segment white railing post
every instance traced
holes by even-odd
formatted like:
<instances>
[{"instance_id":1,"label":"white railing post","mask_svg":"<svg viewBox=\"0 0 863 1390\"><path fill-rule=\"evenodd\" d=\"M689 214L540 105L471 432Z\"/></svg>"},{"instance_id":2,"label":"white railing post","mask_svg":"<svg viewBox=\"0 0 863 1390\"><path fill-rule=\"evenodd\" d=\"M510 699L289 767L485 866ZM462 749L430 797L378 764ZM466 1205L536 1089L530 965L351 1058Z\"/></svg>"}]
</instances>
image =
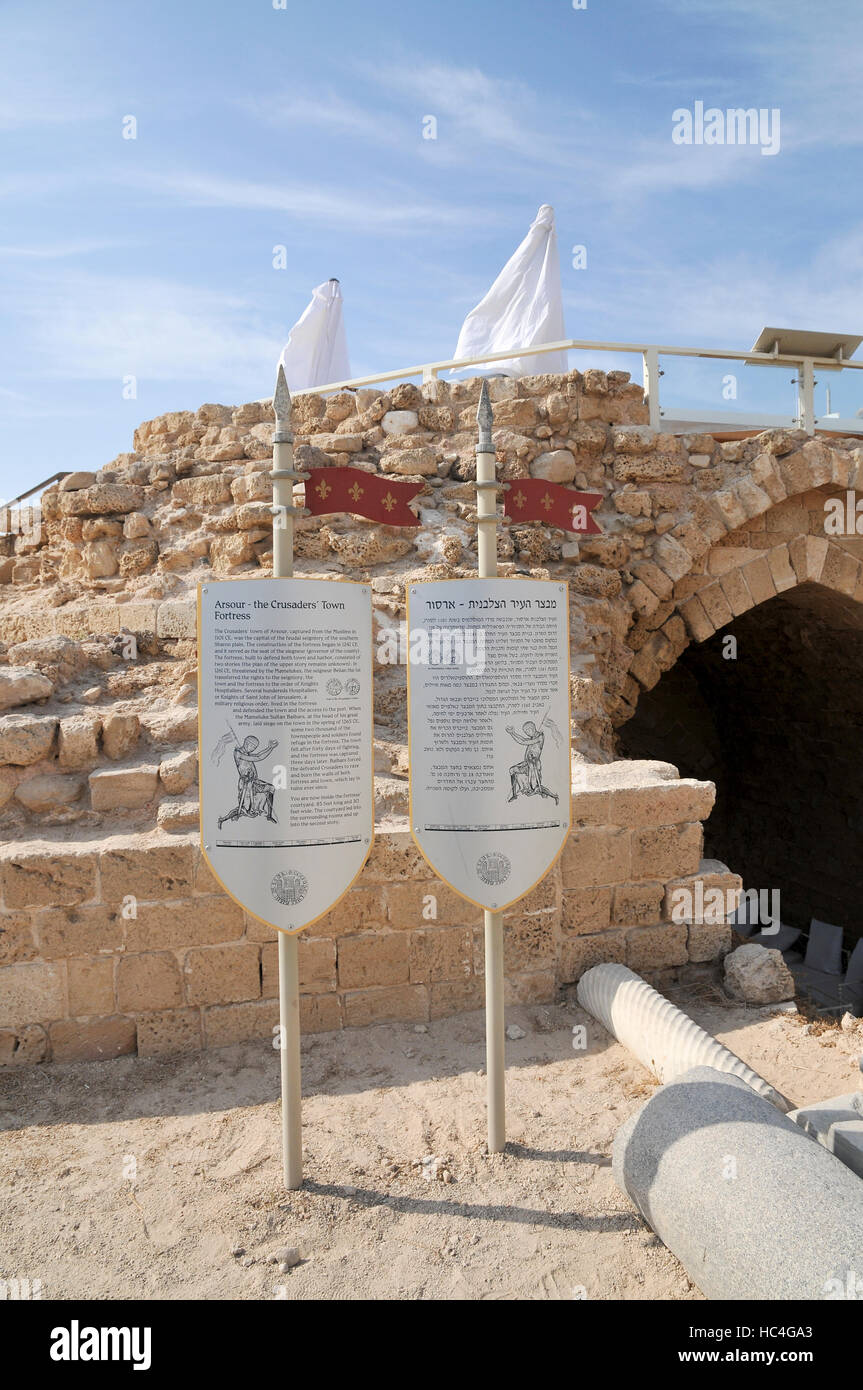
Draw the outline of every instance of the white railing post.
<instances>
[{"instance_id":1,"label":"white railing post","mask_svg":"<svg viewBox=\"0 0 863 1390\"><path fill-rule=\"evenodd\" d=\"M809 435L815 434L814 364L812 358L806 358L801 361L797 379L798 393L798 414L799 426Z\"/></svg>"},{"instance_id":2,"label":"white railing post","mask_svg":"<svg viewBox=\"0 0 863 1390\"><path fill-rule=\"evenodd\" d=\"M659 382L660 374L658 349L654 347L646 347L643 352L643 381L645 396L649 411L649 425L652 429L660 430L661 418L659 392Z\"/></svg>"}]
</instances>

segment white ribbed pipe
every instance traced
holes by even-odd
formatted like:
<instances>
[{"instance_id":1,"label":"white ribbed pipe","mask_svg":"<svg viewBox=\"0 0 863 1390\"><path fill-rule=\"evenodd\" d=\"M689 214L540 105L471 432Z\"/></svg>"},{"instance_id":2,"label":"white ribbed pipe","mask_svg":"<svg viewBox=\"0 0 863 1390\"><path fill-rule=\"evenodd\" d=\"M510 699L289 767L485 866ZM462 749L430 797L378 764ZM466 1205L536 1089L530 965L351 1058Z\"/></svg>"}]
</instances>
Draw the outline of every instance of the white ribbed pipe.
<instances>
[{"instance_id":1,"label":"white ribbed pipe","mask_svg":"<svg viewBox=\"0 0 863 1390\"><path fill-rule=\"evenodd\" d=\"M578 982L577 997L580 1004L665 1084L694 1067L704 1065L736 1076L786 1114L794 1105L764 1079L631 970L620 964L608 963L589 968Z\"/></svg>"}]
</instances>

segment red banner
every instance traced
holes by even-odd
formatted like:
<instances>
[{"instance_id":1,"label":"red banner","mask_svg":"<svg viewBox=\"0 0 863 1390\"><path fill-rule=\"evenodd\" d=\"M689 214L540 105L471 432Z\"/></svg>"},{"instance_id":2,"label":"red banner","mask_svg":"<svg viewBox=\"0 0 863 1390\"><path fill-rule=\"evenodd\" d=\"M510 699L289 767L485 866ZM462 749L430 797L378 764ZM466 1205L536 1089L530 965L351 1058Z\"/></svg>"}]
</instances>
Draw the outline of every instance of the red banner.
<instances>
[{"instance_id":1,"label":"red banner","mask_svg":"<svg viewBox=\"0 0 863 1390\"><path fill-rule=\"evenodd\" d=\"M407 505L423 488L423 483L398 481L351 467L324 466L310 468L311 477L305 484L305 507L315 516L347 511L391 526L415 527L420 525L418 517Z\"/></svg>"},{"instance_id":2,"label":"red banner","mask_svg":"<svg viewBox=\"0 0 863 1390\"><path fill-rule=\"evenodd\" d=\"M591 511L604 499L602 494L580 492L564 486L539 479L521 479L510 484L509 490L504 493L504 514L517 522L536 520L569 532L590 535L603 534Z\"/></svg>"}]
</instances>

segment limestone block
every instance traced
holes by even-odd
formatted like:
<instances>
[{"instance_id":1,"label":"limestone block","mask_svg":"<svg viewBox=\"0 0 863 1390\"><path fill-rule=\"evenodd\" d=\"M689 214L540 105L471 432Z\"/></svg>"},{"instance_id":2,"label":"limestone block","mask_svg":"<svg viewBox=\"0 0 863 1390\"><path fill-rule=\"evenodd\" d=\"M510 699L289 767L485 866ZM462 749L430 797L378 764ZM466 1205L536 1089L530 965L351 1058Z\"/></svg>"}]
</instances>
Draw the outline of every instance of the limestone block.
<instances>
[{"instance_id":1,"label":"limestone block","mask_svg":"<svg viewBox=\"0 0 863 1390\"><path fill-rule=\"evenodd\" d=\"M44 774L34 776L20 782L16 790L16 799L32 813L46 813L61 810L69 807L83 795L84 785L82 778L64 774Z\"/></svg>"},{"instance_id":2,"label":"limestone block","mask_svg":"<svg viewBox=\"0 0 863 1390\"><path fill-rule=\"evenodd\" d=\"M279 1022L279 1004L272 1000L257 1000L249 1002L235 1003L210 1007L203 1010L203 1026L205 1047L222 1046L252 1039L272 1039ZM306 1032L302 1001L301 996L301 1029Z\"/></svg>"},{"instance_id":3,"label":"limestone block","mask_svg":"<svg viewBox=\"0 0 863 1390\"><path fill-rule=\"evenodd\" d=\"M160 803L157 814L157 825L168 833L186 833L190 828L199 826L200 816L199 801L195 798L164 801Z\"/></svg>"},{"instance_id":4,"label":"limestone block","mask_svg":"<svg viewBox=\"0 0 863 1390\"><path fill-rule=\"evenodd\" d=\"M396 932L384 933L377 932L363 935L341 937L338 942L338 979L340 989L347 990L358 989L368 985L384 986L404 983L409 980L409 942L407 933Z\"/></svg>"},{"instance_id":5,"label":"limestone block","mask_svg":"<svg viewBox=\"0 0 863 1390\"><path fill-rule=\"evenodd\" d=\"M90 774L89 779L92 806L94 811L106 811L114 809L135 809L143 807L156 797L158 790L158 767L154 765L140 765L132 768L116 769L100 769Z\"/></svg>"},{"instance_id":6,"label":"limestone block","mask_svg":"<svg viewBox=\"0 0 863 1390\"><path fill-rule=\"evenodd\" d=\"M685 925L664 924L651 926L637 927L626 932L626 963L629 968L637 971L662 969L685 964L688 958L687 949L687 929Z\"/></svg>"},{"instance_id":7,"label":"limestone block","mask_svg":"<svg viewBox=\"0 0 863 1390\"><path fill-rule=\"evenodd\" d=\"M188 1003L199 1005L235 1002L260 999L261 992L259 946L247 943L232 945L218 945L191 949L186 954L184 966L186 997Z\"/></svg>"},{"instance_id":8,"label":"limestone block","mask_svg":"<svg viewBox=\"0 0 863 1390\"><path fill-rule=\"evenodd\" d=\"M0 1065L5 1066L34 1065L42 1062L46 1059L48 1051L48 1040L46 1030L39 1025L23 1025L15 1030L0 1030Z\"/></svg>"},{"instance_id":9,"label":"limestone block","mask_svg":"<svg viewBox=\"0 0 863 1390\"><path fill-rule=\"evenodd\" d=\"M470 928L454 928L435 927L413 931L409 935L409 981L414 984L466 979L473 975L473 957L472 934ZM339 961L343 948L350 945L351 937L340 941ZM375 983L391 983L388 981L375 981ZM512 930L509 921L506 929Z\"/></svg>"},{"instance_id":10,"label":"limestone block","mask_svg":"<svg viewBox=\"0 0 863 1390\"><path fill-rule=\"evenodd\" d=\"M77 471L66 474L60 482L59 493L77 491L93 486L96 482L96 476L95 472Z\"/></svg>"},{"instance_id":11,"label":"limestone block","mask_svg":"<svg viewBox=\"0 0 863 1390\"><path fill-rule=\"evenodd\" d=\"M409 433L418 427L419 421L417 412L409 410L392 410L385 413L380 422L381 427L386 435L399 435Z\"/></svg>"},{"instance_id":12,"label":"limestone block","mask_svg":"<svg viewBox=\"0 0 863 1390\"><path fill-rule=\"evenodd\" d=\"M543 453L534 459L530 470L533 477L542 478L548 481L563 484L571 482L575 479L577 468L574 455L567 449L558 449Z\"/></svg>"},{"instance_id":13,"label":"limestone block","mask_svg":"<svg viewBox=\"0 0 863 1390\"><path fill-rule=\"evenodd\" d=\"M173 484L171 491L172 498L182 504L205 508L229 502L231 498L228 480L220 473L201 476L195 476L180 479Z\"/></svg>"},{"instance_id":14,"label":"limestone block","mask_svg":"<svg viewBox=\"0 0 863 1390\"><path fill-rule=\"evenodd\" d=\"M31 667L0 667L0 711L36 701L49 698L53 693L53 685L45 675Z\"/></svg>"},{"instance_id":15,"label":"limestone block","mask_svg":"<svg viewBox=\"0 0 863 1390\"><path fill-rule=\"evenodd\" d=\"M754 943L746 943L725 956L724 975L726 989L733 997L749 1003L763 1004L793 999L795 994L794 978L780 952Z\"/></svg>"},{"instance_id":16,"label":"limestone block","mask_svg":"<svg viewBox=\"0 0 863 1390\"><path fill-rule=\"evenodd\" d=\"M167 600L159 604L156 619L156 633L159 638L195 640L197 634L196 623L196 603L194 598L187 599Z\"/></svg>"},{"instance_id":17,"label":"limestone block","mask_svg":"<svg viewBox=\"0 0 863 1390\"><path fill-rule=\"evenodd\" d=\"M182 979L176 956L171 952L163 953L125 954L118 960L116 984L118 1008L124 1012L148 1011L173 1008L183 1003Z\"/></svg>"},{"instance_id":18,"label":"limestone block","mask_svg":"<svg viewBox=\"0 0 863 1390\"><path fill-rule=\"evenodd\" d=\"M114 959L109 956L87 956L73 958L67 961L69 1011L71 1018L111 1015L114 1005Z\"/></svg>"},{"instance_id":19,"label":"limestone block","mask_svg":"<svg viewBox=\"0 0 863 1390\"><path fill-rule=\"evenodd\" d=\"M64 854L58 846L41 847L33 849L9 846L2 860L2 886L5 906L10 910L35 906L83 903L95 897L97 856L84 853Z\"/></svg>"},{"instance_id":20,"label":"limestone block","mask_svg":"<svg viewBox=\"0 0 863 1390\"><path fill-rule=\"evenodd\" d=\"M609 927L613 889L609 886L571 887L565 889L562 900L561 927L564 932L576 935L585 935L603 931Z\"/></svg>"},{"instance_id":21,"label":"limestone block","mask_svg":"<svg viewBox=\"0 0 863 1390\"><path fill-rule=\"evenodd\" d=\"M401 1021L426 1022L429 1017L429 999L427 986L420 984L395 986L357 990L347 993L344 998L344 1014L345 1026L364 1026L368 1024Z\"/></svg>"},{"instance_id":22,"label":"limestone block","mask_svg":"<svg viewBox=\"0 0 863 1390\"><path fill-rule=\"evenodd\" d=\"M696 872L700 863L703 837L701 824L689 824L643 827L632 830L632 877L640 879L663 879L675 878Z\"/></svg>"},{"instance_id":23,"label":"limestone block","mask_svg":"<svg viewBox=\"0 0 863 1390\"><path fill-rule=\"evenodd\" d=\"M10 912L0 914L0 967L32 960L38 953L34 936L30 912Z\"/></svg>"},{"instance_id":24,"label":"limestone block","mask_svg":"<svg viewBox=\"0 0 863 1390\"><path fill-rule=\"evenodd\" d=\"M102 728L102 744L105 754L114 761L119 760L127 756L137 743L140 729L138 715L113 713L105 717Z\"/></svg>"},{"instance_id":25,"label":"limestone block","mask_svg":"<svg viewBox=\"0 0 863 1390\"><path fill-rule=\"evenodd\" d=\"M438 456L432 448L421 446L422 447L402 449L397 452L384 453L381 457L380 468L382 473L416 476L437 476Z\"/></svg>"},{"instance_id":26,"label":"limestone block","mask_svg":"<svg viewBox=\"0 0 863 1390\"><path fill-rule=\"evenodd\" d=\"M202 1034L201 1011L196 1008L181 1008L137 1015L137 1033L138 1055L142 1058L196 1050L202 1046Z\"/></svg>"},{"instance_id":27,"label":"limestone block","mask_svg":"<svg viewBox=\"0 0 863 1390\"><path fill-rule=\"evenodd\" d=\"M79 1019L58 1022L51 1025L49 1031L52 1054L55 1061L91 1061L108 1060L136 1051L136 1025L134 1019L120 1016L110 1016L83 1021Z\"/></svg>"},{"instance_id":28,"label":"limestone block","mask_svg":"<svg viewBox=\"0 0 863 1390\"><path fill-rule=\"evenodd\" d=\"M23 714L7 714L0 717L0 764L23 766L30 765L50 755L58 722L54 717Z\"/></svg>"},{"instance_id":29,"label":"limestone block","mask_svg":"<svg viewBox=\"0 0 863 1390\"><path fill-rule=\"evenodd\" d=\"M558 963L558 975L561 983L571 983L576 981L589 969L598 964L610 962L624 963L626 952L626 933L620 929L612 929L593 935L580 935L563 942L560 948Z\"/></svg>"},{"instance_id":30,"label":"limestone block","mask_svg":"<svg viewBox=\"0 0 863 1390\"><path fill-rule=\"evenodd\" d=\"M22 963L12 965L0 970L0 1028L15 1028L35 1022L43 1022L64 1017L66 1012L65 993L65 966L60 963Z\"/></svg>"},{"instance_id":31,"label":"limestone block","mask_svg":"<svg viewBox=\"0 0 863 1390\"><path fill-rule=\"evenodd\" d=\"M144 500L143 488L116 483L102 482L81 490L63 493L60 497L60 512L65 515L80 516L129 513L140 509Z\"/></svg>"},{"instance_id":32,"label":"limestone block","mask_svg":"<svg viewBox=\"0 0 863 1390\"><path fill-rule=\"evenodd\" d=\"M175 708L141 713L141 723L152 740L157 743L173 743L186 742L197 738L198 729L196 709Z\"/></svg>"}]
</instances>

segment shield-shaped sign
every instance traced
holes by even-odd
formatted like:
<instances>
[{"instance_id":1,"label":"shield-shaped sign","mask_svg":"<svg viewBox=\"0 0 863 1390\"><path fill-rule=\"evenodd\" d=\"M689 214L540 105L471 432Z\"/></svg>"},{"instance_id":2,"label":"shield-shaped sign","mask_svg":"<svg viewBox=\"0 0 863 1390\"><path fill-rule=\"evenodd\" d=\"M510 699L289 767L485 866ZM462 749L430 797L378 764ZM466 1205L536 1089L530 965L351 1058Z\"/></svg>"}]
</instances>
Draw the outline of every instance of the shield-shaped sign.
<instances>
[{"instance_id":1,"label":"shield-shaped sign","mask_svg":"<svg viewBox=\"0 0 863 1390\"><path fill-rule=\"evenodd\" d=\"M212 582L199 588L198 613L200 676L199 755L202 846L208 863L225 890L248 911L282 932L297 933L327 912L351 886L370 853L373 835L372 663L371 595L369 586L345 581L276 578Z\"/></svg>"},{"instance_id":2,"label":"shield-shaped sign","mask_svg":"<svg viewBox=\"0 0 863 1390\"><path fill-rule=\"evenodd\" d=\"M559 582L513 578L411 583L408 587L408 667L411 827L416 844L437 874L460 894L485 909L498 913L516 902L544 877L563 849L571 821L568 589Z\"/></svg>"}]
</instances>

